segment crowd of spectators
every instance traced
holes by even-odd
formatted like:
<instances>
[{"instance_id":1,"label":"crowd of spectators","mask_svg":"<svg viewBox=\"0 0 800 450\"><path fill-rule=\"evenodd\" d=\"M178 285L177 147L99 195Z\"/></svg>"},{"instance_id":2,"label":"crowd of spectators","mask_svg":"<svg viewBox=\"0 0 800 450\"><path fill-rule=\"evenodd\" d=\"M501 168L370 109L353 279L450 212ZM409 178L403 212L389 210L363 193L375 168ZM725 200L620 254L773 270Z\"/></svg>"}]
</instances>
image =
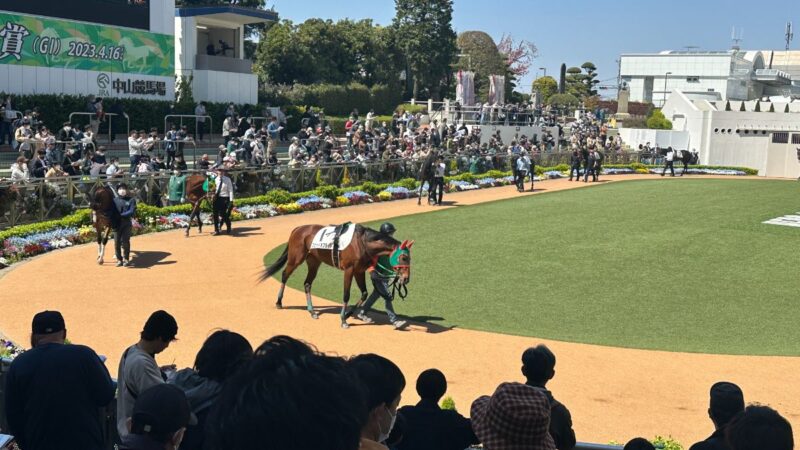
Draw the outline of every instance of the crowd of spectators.
<instances>
[{"instance_id":1,"label":"crowd of spectators","mask_svg":"<svg viewBox=\"0 0 800 450\"><path fill-rule=\"evenodd\" d=\"M481 443L486 450L569 450L577 445L570 412L546 386L555 375L556 356L544 344L525 350L521 357L524 383L513 381L501 383L494 392L473 401L468 419L452 409L442 409L439 402L448 390L446 376L437 369L425 370L416 381L419 403L400 407L407 377L391 359L375 354L363 354L347 358L325 355L308 344L287 336L275 336L254 349L242 334L220 329L209 336L198 352L193 367L180 370L156 363L156 356L177 340L178 321L166 311L156 311L146 320L137 343L125 349L120 361L117 382L112 380L102 358L86 346L67 344L65 320L57 311L43 311L32 319L31 349L14 359L7 376L5 407L11 432L22 450L76 449L87 450L103 448L102 426L96 410L109 404L117 391L116 420L120 450L178 449L248 450L252 449L411 450L459 450ZM715 429L709 438L692 446L690 450L793 450L793 437L790 423L769 406L745 405L743 390L731 382L718 382L711 387L708 414ZM626 444L625 450L654 450L653 445L639 437Z\"/></svg>"}]
</instances>

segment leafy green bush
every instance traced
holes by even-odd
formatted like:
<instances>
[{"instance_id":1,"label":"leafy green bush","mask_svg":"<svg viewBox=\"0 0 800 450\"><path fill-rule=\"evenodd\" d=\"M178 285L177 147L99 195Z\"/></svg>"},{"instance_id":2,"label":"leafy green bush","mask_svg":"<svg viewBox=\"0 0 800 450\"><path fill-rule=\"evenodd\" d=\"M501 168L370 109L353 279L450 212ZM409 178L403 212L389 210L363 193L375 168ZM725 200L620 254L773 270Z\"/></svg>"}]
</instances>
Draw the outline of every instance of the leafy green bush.
<instances>
[{"instance_id":1,"label":"leafy green bush","mask_svg":"<svg viewBox=\"0 0 800 450\"><path fill-rule=\"evenodd\" d=\"M23 236L34 233L43 232L57 228L77 227L76 228L90 224L91 222L92 211L87 209L83 209L61 219L22 225L16 226L0 232L0 241L13 237Z\"/></svg>"},{"instance_id":2,"label":"leafy green bush","mask_svg":"<svg viewBox=\"0 0 800 450\"><path fill-rule=\"evenodd\" d=\"M275 205L290 203L292 200L291 195L288 191L281 189L274 189L267 192L266 196L267 203Z\"/></svg>"},{"instance_id":3,"label":"leafy green bush","mask_svg":"<svg viewBox=\"0 0 800 450\"><path fill-rule=\"evenodd\" d=\"M683 446L671 437L656 436L654 440L651 441L654 446L658 449L669 450L683 450Z\"/></svg>"},{"instance_id":4,"label":"leafy green bush","mask_svg":"<svg viewBox=\"0 0 800 450\"><path fill-rule=\"evenodd\" d=\"M340 189L335 186L331 185L326 185L320 186L316 189L316 196L327 198L332 200L336 200L337 196L340 195Z\"/></svg>"},{"instance_id":5,"label":"leafy green bush","mask_svg":"<svg viewBox=\"0 0 800 450\"><path fill-rule=\"evenodd\" d=\"M371 107L375 112L376 114L385 115L391 115L395 107L401 99L400 89L381 84L375 84L370 91L371 97Z\"/></svg>"},{"instance_id":6,"label":"leafy green bush","mask_svg":"<svg viewBox=\"0 0 800 450\"><path fill-rule=\"evenodd\" d=\"M486 177L497 178L502 178L507 176L511 176L513 174L510 172L505 172L497 170L489 170L485 175Z\"/></svg>"},{"instance_id":7,"label":"leafy green bush","mask_svg":"<svg viewBox=\"0 0 800 450\"><path fill-rule=\"evenodd\" d=\"M559 106L577 106L580 102L577 97L571 94L553 94L548 100L548 105Z\"/></svg>"},{"instance_id":8,"label":"leafy green bush","mask_svg":"<svg viewBox=\"0 0 800 450\"><path fill-rule=\"evenodd\" d=\"M570 166L566 164L559 164L552 168L551 170L553 170L561 172L566 172L570 170Z\"/></svg>"},{"instance_id":9,"label":"leafy green bush","mask_svg":"<svg viewBox=\"0 0 800 450\"><path fill-rule=\"evenodd\" d=\"M361 190L373 196L376 195L384 189L379 185L375 184L376 183L369 181L365 181L361 186Z\"/></svg>"},{"instance_id":10,"label":"leafy green bush","mask_svg":"<svg viewBox=\"0 0 800 450\"><path fill-rule=\"evenodd\" d=\"M396 107L395 111L404 111L408 112L412 114L421 113L425 113L427 110L427 104L413 104L408 103L402 104Z\"/></svg>"},{"instance_id":11,"label":"leafy green bush","mask_svg":"<svg viewBox=\"0 0 800 450\"><path fill-rule=\"evenodd\" d=\"M647 120L647 128L651 129L655 129L672 130L672 123L664 115L662 111L658 109L654 109L651 113L651 116Z\"/></svg>"},{"instance_id":12,"label":"leafy green bush","mask_svg":"<svg viewBox=\"0 0 800 450\"><path fill-rule=\"evenodd\" d=\"M400 180L393 185L397 186L401 186L406 188L410 190L415 190L418 186L417 181L413 178L405 178Z\"/></svg>"},{"instance_id":13,"label":"leafy green bush","mask_svg":"<svg viewBox=\"0 0 800 450\"><path fill-rule=\"evenodd\" d=\"M442 399L441 404L441 409L446 410L456 411L456 406L454 400L451 396L446 396Z\"/></svg>"}]
</instances>

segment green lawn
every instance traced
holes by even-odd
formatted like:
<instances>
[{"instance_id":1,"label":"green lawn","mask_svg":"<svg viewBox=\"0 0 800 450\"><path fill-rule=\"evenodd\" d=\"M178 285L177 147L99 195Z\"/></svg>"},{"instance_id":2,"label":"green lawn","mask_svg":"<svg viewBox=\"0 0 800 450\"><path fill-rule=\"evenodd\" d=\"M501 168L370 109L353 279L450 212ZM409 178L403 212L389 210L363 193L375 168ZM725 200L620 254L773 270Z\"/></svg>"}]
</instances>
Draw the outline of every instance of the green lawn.
<instances>
[{"instance_id":1,"label":"green lawn","mask_svg":"<svg viewBox=\"0 0 800 450\"><path fill-rule=\"evenodd\" d=\"M403 315L447 327L451 326L562 340L625 347L731 354L800 355L800 229L761 224L765 220L800 211L800 184L792 181L669 179L653 181L630 181L452 209L393 219L399 239L414 239L412 282L407 302L397 301L395 308ZM314 284L314 294L340 301L342 273L325 266ZM306 269L298 269L289 284L301 290ZM266 256L265 261L274 261L282 247Z\"/></svg>"}]
</instances>

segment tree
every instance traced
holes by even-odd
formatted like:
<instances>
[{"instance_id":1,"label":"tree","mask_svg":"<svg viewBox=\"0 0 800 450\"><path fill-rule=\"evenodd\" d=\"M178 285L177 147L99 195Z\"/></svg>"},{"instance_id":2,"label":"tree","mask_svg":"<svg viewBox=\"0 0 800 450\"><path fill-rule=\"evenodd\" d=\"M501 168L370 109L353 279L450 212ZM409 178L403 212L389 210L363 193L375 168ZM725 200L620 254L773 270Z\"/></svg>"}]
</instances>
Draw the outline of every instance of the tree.
<instances>
[{"instance_id":1,"label":"tree","mask_svg":"<svg viewBox=\"0 0 800 450\"><path fill-rule=\"evenodd\" d=\"M660 109L654 109L651 113L650 118L649 116L646 123L648 129L653 129L672 130L672 123L668 120Z\"/></svg>"},{"instance_id":2,"label":"tree","mask_svg":"<svg viewBox=\"0 0 800 450\"><path fill-rule=\"evenodd\" d=\"M579 99L571 94L555 94L549 97L547 104L557 107L572 107L576 106L580 103Z\"/></svg>"},{"instance_id":3,"label":"tree","mask_svg":"<svg viewBox=\"0 0 800 450\"><path fill-rule=\"evenodd\" d=\"M497 47L498 50L506 59L505 63L511 73L516 77L522 77L528 74L533 61L538 55L538 49L534 43L526 40L515 42L514 38L510 35L503 35Z\"/></svg>"},{"instance_id":4,"label":"tree","mask_svg":"<svg viewBox=\"0 0 800 450\"><path fill-rule=\"evenodd\" d=\"M296 37L296 27L291 21L285 20L269 28L262 34L257 47L255 57L254 72L258 75L262 82L268 82L276 84L310 83L312 78L306 68L310 66L312 59L307 47L303 45Z\"/></svg>"},{"instance_id":5,"label":"tree","mask_svg":"<svg viewBox=\"0 0 800 450\"><path fill-rule=\"evenodd\" d=\"M590 62L586 62L580 67L571 67L567 70L566 81L566 92L573 95L582 101L589 97L597 95L596 85L600 83L597 79L596 66Z\"/></svg>"},{"instance_id":6,"label":"tree","mask_svg":"<svg viewBox=\"0 0 800 450\"><path fill-rule=\"evenodd\" d=\"M454 66L454 70L472 70L475 74L475 90L478 98L486 98L489 90L488 76L493 75L501 75L506 73L506 64L504 56L498 51L498 47L493 40L487 33L480 31L468 31L460 34L457 39L457 45L461 55Z\"/></svg>"},{"instance_id":7,"label":"tree","mask_svg":"<svg viewBox=\"0 0 800 450\"><path fill-rule=\"evenodd\" d=\"M451 77L451 65L457 55L456 34L452 27L453 0L395 0L396 14L393 23L399 37L399 45L405 56L413 86L413 97L418 98L421 89L426 89L432 97L438 99L442 87L447 85Z\"/></svg>"},{"instance_id":8,"label":"tree","mask_svg":"<svg viewBox=\"0 0 800 450\"><path fill-rule=\"evenodd\" d=\"M540 93L542 102L546 103L551 96L555 95L558 91L558 84L554 78L549 76L547 76L536 79L533 84L533 90Z\"/></svg>"}]
</instances>

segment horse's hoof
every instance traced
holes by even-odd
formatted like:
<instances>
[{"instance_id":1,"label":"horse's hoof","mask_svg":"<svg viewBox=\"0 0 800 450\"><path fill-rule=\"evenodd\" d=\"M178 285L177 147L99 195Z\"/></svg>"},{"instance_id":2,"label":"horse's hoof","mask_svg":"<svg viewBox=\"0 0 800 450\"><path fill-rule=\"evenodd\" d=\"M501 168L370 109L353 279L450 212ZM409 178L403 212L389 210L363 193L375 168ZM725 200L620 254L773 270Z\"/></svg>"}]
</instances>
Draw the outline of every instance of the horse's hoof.
<instances>
[{"instance_id":1,"label":"horse's hoof","mask_svg":"<svg viewBox=\"0 0 800 450\"><path fill-rule=\"evenodd\" d=\"M350 327L350 325L346 322L342 322L341 324L341 328L344 329L349 329Z\"/></svg>"},{"instance_id":2,"label":"horse's hoof","mask_svg":"<svg viewBox=\"0 0 800 450\"><path fill-rule=\"evenodd\" d=\"M311 317L316 320L317 319L319 318L319 313L315 311L311 311L313 312L310 312Z\"/></svg>"},{"instance_id":3,"label":"horse's hoof","mask_svg":"<svg viewBox=\"0 0 800 450\"><path fill-rule=\"evenodd\" d=\"M102 265L104 262L105 261L101 258L98 258L97 261L98 265Z\"/></svg>"},{"instance_id":4,"label":"horse's hoof","mask_svg":"<svg viewBox=\"0 0 800 450\"><path fill-rule=\"evenodd\" d=\"M275 307L280 310L284 308L283 307L281 303L276 303Z\"/></svg>"}]
</instances>

